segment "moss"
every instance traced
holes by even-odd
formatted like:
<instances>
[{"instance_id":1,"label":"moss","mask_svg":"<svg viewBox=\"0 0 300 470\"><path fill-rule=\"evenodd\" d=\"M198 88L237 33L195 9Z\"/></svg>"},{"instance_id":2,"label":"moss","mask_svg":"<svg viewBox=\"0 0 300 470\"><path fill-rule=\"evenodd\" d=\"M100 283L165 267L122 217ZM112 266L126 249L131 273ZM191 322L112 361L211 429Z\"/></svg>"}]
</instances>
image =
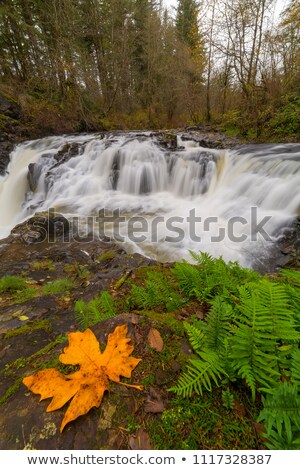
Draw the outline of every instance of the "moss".
<instances>
[{"instance_id":1,"label":"moss","mask_svg":"<svg viewBox=\"0 0 300 470\"><path fill-rule=\"evenodd\" d=\"M50 333L52 332L52 326L49 320L39 320L38 321L32 322L11 330L7 332L4 336L4 339L8 339L14 337L27 334L33 331L42 330L43 330Z\"/></svg>"},{"instance_id":2,"label":"moss","mask_svg":"<svg viewBox=\"0 0 300 470\"><path fill-rule=\"evenodd\" d=\"M85 279L89 277L91 273L90 272L87 268L87 265L81 265L77 262L73 263L75 264L66 264L64 267L64 271L68 274L72 275L79 278L80 279Z\"/></svg>"},{"instance_id":3,"label":"moss","mask_svg":"<svg viewBox=\"0 0 300 470\"><path fill-rule=\"evenodd\" d=\"M0 129L4 130L6 128L7 124L14 124L19 122L17 120L10 117L4 114L0 114Z\"/></svg>"},{"instance_id":4,"label":"moss","mask_svg":"<svg viewBox=\"0 0 300 470\"><path fill-rule=\"evenodd\" d=\"M103 263L109 262L110 261L114 259L116 255L114 252L110 251L107 251L102 253L96 258L98 262Z\"/></svg>"},{"instance_id":5,"label":"moss","mask_svg":"<svg viewBox=\"0 0 300 470\"><path fill-rule=\"evenodd\" d=\"M131 312L140 315L145 316L162 324L169 328L172 332L180 336L184 336L185 332L184 325L183 327L183 322L177 319L176 317L176 313L173 312L161 313L153 311L143 310L136 311Z\"/></svg>"},{"instance_id":6,"label":"moss","mask_svg":"<svg viewBox=\"0 0 300 470\"><path fill-rule=\"evenodd\" d=\"M67 337L63 336L64 335L59 335L55 340L48 344L43 348L38 351L31 356L31 358L35 358L43 355L47 353L51 350L58 344L59 344L63 343L67 341Z\"/></svg>"},{"instance_id":7,"label":"moss","mask_svg":"<svg viewBox=\"0 0 300 470\"><path fill-rule=\"evenodd\" d=\"M31 267L32 267L33 270L55 270L55 268L53 265L53 261L51 260L49 260L45 259L47 260L38 261L34 262Z\"/></svg>"},{"instance_id":8,"label":"moss","mask_svg":"<svg viewBox=\"0 0 300 470\"><path fill-rule=\"evenodd\" d=\"M20 387L21 384L23 379L23 375L22 377L19 377L12 386L8 388L4 394L0 397L0 406L4 405L11 396L17 392Z\"/></svg>"},{"instance_id":9,"label":"moss","mask_svg":"<svg viewBox=\"0 0 300 470\"><path fill-rule=\"evenodd\" d=\"M51 363L51 367L53 367L53 360L55 360L55 364L57 364L59 360L58 357L53 359L52 357L48 362L42 361L37 361L37 359L45 355L51 351L56 345L67 341L67 338L65 336L59 335L56 339L48 344L43 348L42 348L29 357L21 357L17 359L13 362L9 364L7 364L2 372L4 372L4 375L10 375L13 371L13 370L21 368L29 365L37 369L43 369L49 367L49 363Z\"/></svg>"},{"instance_id":10,"label":"moss","mask_svg":"<svg viewBox=\"0 0 300 470\"><path fill-rule=\"evenodd\" d=\"M134 270L134 279L129 279L128 282L133 285L137 285L138 286L144 283L145 279L147 279L150 272L153 272L163 274L166 278L170 278L174 279L174 276L172 275L170 267L167 265L161 264L157 264L159 265L149 266L141 266Z\"/></svg>"},{"instance_id":11,"label":"moss","mask_svg":"<svg viewBox=\"0 0 300 470\"><path fill-rule=\"evenodd\" d=\"M13 303L15 304L19 304L31 299L38 295L38 291L37 289L28 287L29 288L23 289L25 290L15 292L12 297Z\"/></svg>"},{"instance_id":12,"label":"moss","mask_svg":"<svg viewBox=\"0 0 300 470\"><path fill-rule=\"evenodd\" d=\"M164 139L171 140L175 140L177 139L177 135L172 133L164 133L163 135Z\"/></svg>"},{"instance_id":13,"label":"moss","mask_svg":"<svg viewBox=\"0 0 300 470\"><path fill-rule=\"evenodd\" d=\"M122 286L127 280L131 274L133 272L130 270L128 270L115 284L113 287L114 290L117 290L121 288Z\"/></svg>"},{"instance_id":14,"label":"moss","mask_svg":"<svg viewBox=\"0 0 300 470\"><path fill-rule=\"evenodd\" d=\"M201 397L197 396L190 398L186 398L174 399L170 401L168 409L164 410L161 416L153 418L148 425L147 431L149 432L151 441L157 450L176 449L196 450L200 448L205 450L222 449L257 449L259 446L253 426L252 416L244 412L242 415L238 410L228 411L221 405L222 401L221 395L219 390L215 390L213 394L206 394Z\"/></svg>"}]
</instances>

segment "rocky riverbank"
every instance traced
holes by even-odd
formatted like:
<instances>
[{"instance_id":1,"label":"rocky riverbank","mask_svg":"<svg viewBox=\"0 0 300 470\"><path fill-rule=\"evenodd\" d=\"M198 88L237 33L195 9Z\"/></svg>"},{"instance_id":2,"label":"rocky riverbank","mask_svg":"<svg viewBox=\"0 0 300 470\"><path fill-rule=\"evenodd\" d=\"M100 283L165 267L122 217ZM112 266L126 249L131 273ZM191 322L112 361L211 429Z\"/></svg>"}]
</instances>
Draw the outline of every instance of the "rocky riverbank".
<instances>
[{"instance_id":1,"label":"rocky riverbank","mask_svg":"<svg viewBox=\"0 0 300 470\"><path fill-rule=\"evenodd\" d=\"M67 334L78 329L74 312L74 301L89 302L106 289L125 298L128 287L128 279L137 276L136 272L157 264L138 255L128 255L121 249L114 245L91 241L83 244L75 243L64 244L61 239L54 243L32 243L30 224L26 223L16 228L13 233L1 246L1 257L0 278L13 275L23 278L29 288L14 292L8 291L0 293L0 341L1 345L0 366L0 401L1 405L0 432L0 449L106 449L138 447L135 432L143 433L143 422L148 415L147 406L151 401L151 393L157 393L155 383L143 393L116 385L112 387L110 395L105 397L102 407L92 412L60 435L59 428L63 412L45 413L45 404L38 405L38 397L30 394L21 382L22 378L39 369L53 366L66 343ZM136 357L143 357L143 365L133 374L133 381L140 382L150 374L154 374L158 383L170 384L178 366L165 373L160 359L154 360L155 351L147 339L151 328L157 328L165 338L165 351L173 332L162 323L123 311L121 306L119 314L92 327L98 340L105 345L108 333L113 331L116 325L125 324L129 325L129 335L134 343ZM53 293L43 287L54 285L63 279L70 283L59 293ZM130 433L123 430L135 421L134 429ZM148 437L143 445L152 448ZM160 401L164 398L159 393Z\"/></svg>"}]
</instances>

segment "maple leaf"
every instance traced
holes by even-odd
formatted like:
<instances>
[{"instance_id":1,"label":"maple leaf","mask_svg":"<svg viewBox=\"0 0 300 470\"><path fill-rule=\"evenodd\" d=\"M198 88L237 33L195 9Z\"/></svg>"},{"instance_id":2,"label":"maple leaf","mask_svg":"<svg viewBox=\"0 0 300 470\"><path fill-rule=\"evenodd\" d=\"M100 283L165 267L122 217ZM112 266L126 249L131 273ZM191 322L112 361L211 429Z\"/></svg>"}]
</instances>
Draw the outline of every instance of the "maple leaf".
<instances>
[{"instance_id":1,"label":"maple leaf","mask_svg":"<svg viewBox=\"0 0 300 470\"><path fill-rule=\"evenodd\" d=\"M53 398L46 411L50 412L60 408L72 399L61 424L60 432L62 432L67 423L88 412L93 406L99 407L105 391L110 389L109 379L122 384L120 375L130 379L132 370L137 366L141 359L129 357L134 349L130 338L126 337L128 330L127 324L116 327L113 333L109 334L105 351L101 353L99 343L90 328L82 332L68 333L69 344L58 358L63 364L80 365L80 369L70 375L63 375L54 368L45 369L23 379L23 383L34 393L41 395L40 401L49 398ZM123 384L130 387L142 390L142 386Z\"/></svg>"}]
</instances>

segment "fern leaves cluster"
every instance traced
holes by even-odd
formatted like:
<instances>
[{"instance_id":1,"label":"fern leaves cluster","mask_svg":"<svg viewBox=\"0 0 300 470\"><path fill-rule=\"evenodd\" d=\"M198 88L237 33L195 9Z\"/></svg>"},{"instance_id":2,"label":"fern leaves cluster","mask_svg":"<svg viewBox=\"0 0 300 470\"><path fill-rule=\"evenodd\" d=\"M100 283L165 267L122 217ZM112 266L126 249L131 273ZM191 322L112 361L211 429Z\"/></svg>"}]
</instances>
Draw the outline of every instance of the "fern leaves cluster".
<instances>
[{"instance_id":1,"label":"fern leaves cluster","mask_svg":"<svg viewBox=\"0 0 300 470\"><path fill-rule=\"evenodd\" d=\"M172 271L175 278L178 282L180 288L184 293L190 297L195 297L199 302L209 301L217 295L221 295L224 297L233 297L237 292L237 287L251 281L255 281L259 279L259 274L253 271L241 267L236 263L227 263L221 258L216 259L205 253L196 254L191 251L191 256L197 264L193 266L186 261L176 264Z\"/></svg>"},{"instance_id":2,"label":"fern leaves cluster","mask_svg":"<svg viewBox=\"0 0 300 470\"><path fill-rule=\"evenodd\" d=\"M102 291L100 295L88 303L79 300L75 302L74 310L75 314L75 319L79 327L84 330L90 326L105 319L113 317L117 314L116 308L113 300L110 294L106 291Z\"/></svg>"},{"instance_id":3,"label":"fern leaves cluster","mask_svg":"<svg viewBox=\"0 0 300 470\"><path fill-rule=\"evenodd\" d=\"M259 417L260 421L265 421L269 445L271 449L281 448L300 449L300 356L299 311L297 304L299 293L299 273L287 271L278 276L278 283L264 279L248 282L234 290L227 280L225 289L221 292L218 285L210 289L210 293L219 292L211 301L211 307L204 321L191 325L186 323L185 328L191 344L197 357L190 360L186 370L177 383L171 390L185 397L194 393L201 394L206 390L211 392L213 385L220 386L232 381L242 381L248 386L254 399L259 391L264 407ZM196 271L187 275L188 269L180 267L180 281L186 286L194 284L196 277Z\"/></svg>"},{"instance_id":4,"label":"fern leaves cluster","mask_svg":"<svg viewBox=\"0 0 300 470\"><path fill-rule=\"evenodd\" d=\"M181 295L163 274L155 272L149 272L148 277L145 282L145 287L135 286L132 287L132 293L131 300L133 305L139 308L148 309L159 307L163 307L168 311L176 310L182 307L186 302L185 297Z\"/></svg>"}]
</instances>

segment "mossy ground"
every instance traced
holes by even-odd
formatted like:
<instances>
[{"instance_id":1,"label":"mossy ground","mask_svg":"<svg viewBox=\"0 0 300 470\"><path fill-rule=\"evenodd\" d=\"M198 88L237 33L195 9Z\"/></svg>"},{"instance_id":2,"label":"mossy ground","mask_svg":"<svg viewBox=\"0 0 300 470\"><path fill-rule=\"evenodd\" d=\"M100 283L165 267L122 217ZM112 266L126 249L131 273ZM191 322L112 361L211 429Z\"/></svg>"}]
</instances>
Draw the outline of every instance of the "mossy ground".
<instances>
[{"instance_id":1,"label":"mossy ground","mask_svg":"<svg viewBox=\"0 0 300 470\"><path fill-rule=\"evenodd\" d=\"M104 289L111 295L118 315L126 313L135 314L140 318L135 343L134 356L143 358L129 382L144 385L144 392L125 390L114 384L109 394L104 398L104 408L94 409L91 414L109 425L118 439L111 445L126 449L130 447L129 440L141 428L148 433L152 447L158 449L258 449L263 447L263 442L254 425L255 418L259 412L257 403L252 403L246 389L231 389L234 396L234 408L228 411L222 404L221 390L215 387L212 393L206 393L202 396L193 395L188 398L180 398L168 390L177 383L179 375L189 359L191 352L183 326L183 320L196 315L205 316L205 307L191 299L180 309L169 312L164 304L151 309L138 308L132 304L131 294L133 285L143 287L149 273L162 274L172 288L177 288L169 264L154 264L150 266L140 266L141 259L111 251L106 251L94 257L94 261L82 262L57 262L51 258L41 258L22 270L22 278L26 283L26 288L18 293L7 292L1 295L1 303L7 311L19 309L25 317L32 304L38 308L47 306L46 298L51 298L51 308L43 313L40 318L21 321L14 317L12 326L2 336L3 346L15 347L19 354L6 363L0 372L0 406L5 407L22 389L22 378L44 368L55 367L63 373L70 372L69 368L59 362L59 355L66 344L66 333L78 329L74 315L74 302L79 299L88 303ZM164 410L158 414L145 411L145 405L153 389L159 393L164 404ZM163 349L160 353L149 346L146 334L150 327L159 330L163 340ZM46 293L44 286L53 284L63 278L68 281L69 290L63 289L56 293ZM99 449L108 437L104 423L98 430ZM33 291L32 297L25 296L28 289ZM122 266L122 270L114 273L115 266ZM18 345L27 343L24 352ZM103 284L100 273L105 277L107 283Z\"/></svg>"}]
</instances>

